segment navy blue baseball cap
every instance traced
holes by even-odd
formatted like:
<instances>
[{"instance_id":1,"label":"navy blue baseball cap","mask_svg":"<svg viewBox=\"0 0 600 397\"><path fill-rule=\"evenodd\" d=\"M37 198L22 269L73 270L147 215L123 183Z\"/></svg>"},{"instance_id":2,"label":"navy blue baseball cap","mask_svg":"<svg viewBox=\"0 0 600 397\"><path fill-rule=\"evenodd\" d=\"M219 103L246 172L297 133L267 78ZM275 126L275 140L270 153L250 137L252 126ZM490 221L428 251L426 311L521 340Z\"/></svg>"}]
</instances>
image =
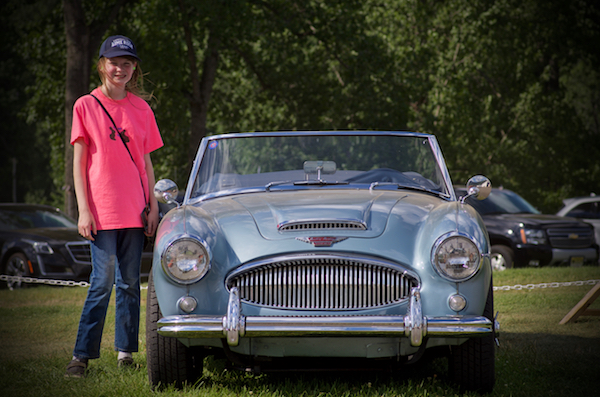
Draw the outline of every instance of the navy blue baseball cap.
<instances>
[{"instance_id":1,"label":"navy blue baseball cap","mask_svg":"<svg viewBox=\"0 0 600 397\"><path fill-rule=\"evenodd\" d=\"M139 61L142 61L138 56L134 43L128 38L124 36L120 35L115 35L107 38L103 43L100 48L99 54L99 58L105 57L108 58L112 58L122 56L131 56L135 58Z\"/></svg>"}]
</instances>

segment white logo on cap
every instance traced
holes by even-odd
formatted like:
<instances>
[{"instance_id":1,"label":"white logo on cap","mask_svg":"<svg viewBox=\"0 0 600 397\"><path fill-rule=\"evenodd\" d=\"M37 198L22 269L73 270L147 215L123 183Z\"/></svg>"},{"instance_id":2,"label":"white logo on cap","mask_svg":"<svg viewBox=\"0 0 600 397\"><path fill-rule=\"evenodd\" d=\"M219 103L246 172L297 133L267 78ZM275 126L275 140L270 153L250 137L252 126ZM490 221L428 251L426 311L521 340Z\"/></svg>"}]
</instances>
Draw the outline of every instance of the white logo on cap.
<instances>
[{"instance_id":1,"label":"white logo on cap","mask_svg":"<svg viewBox=\"0 0 600 397\"><path fill-rule=\"evenodd\" d=\"M118 47L122 49L126 49L131 50L133 49L133 44L129 40L121 38L117 38L112 41L111 46L112 47Z\"/></svg>"}]
</instances>

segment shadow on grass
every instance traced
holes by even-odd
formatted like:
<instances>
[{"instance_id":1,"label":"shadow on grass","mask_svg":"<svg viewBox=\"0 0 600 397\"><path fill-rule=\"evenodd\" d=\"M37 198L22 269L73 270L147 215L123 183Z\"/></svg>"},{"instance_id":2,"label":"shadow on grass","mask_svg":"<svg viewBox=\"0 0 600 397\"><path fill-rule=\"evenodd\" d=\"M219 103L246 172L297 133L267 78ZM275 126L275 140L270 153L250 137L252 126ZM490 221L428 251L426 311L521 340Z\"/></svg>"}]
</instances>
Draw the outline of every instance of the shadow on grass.
<instances>
[{"instance_id":1,"label":"shadow on grass","mask_svg":"<svg viewBox=\"0 0 600 397\"><path fill-rule=\"evenodd\" d=\"M364 367L359 369L343 370L338 369L315 371L308 370L272 371L257 375L226 369L224 361L210 357L205 360L204 377L190 387L205 394L214 389L227 390L225 394L240 395L270 395L269 393L280 396L417 396L451 396L462 395L447 381L445 375L447 367L445 358L431 358L412 365L402 366L396 369L372 368Z\"/></svg>"},{"instance_id":2,"label":"shadow on grass","mask_svg":"<svg viewBox=\"0 0 600 397\"><path fill-rule=\"evenodd\" d=\"M372 371L367 368L355 371L310 372L289 371L254 375L241 371L226 370L224 360L215 360L210 357L205 360L204 376L193 385L186 385L180 390L171 386L160 390L152 391L148 383L144 353L135 356L137 369L123 371L116 368L116 353L104 348L101 358L92 362L88 376L82 380L65 380L63 376L65 366L68 360L64 357L41 357L35 360L15 360L0 362L0 390L8 396L145 396L149 395L186 397L199 395L213 397L237 396L288 397L307 396L336 397L359 396L476 396L476 393L462 393L449 382L446 375L447 364L444 358L432 359L392 371ZM600 353L600 338L590 338L545 334L503 333L496 359L496 386L491 396L595 396L600 388L600 383L597 376Z\"/></svg>"},{"instance_id":3,"label":"shadow on grass","mask_svg":"<svg viewBox=\"0 0 600 397\"><path fill-rule=\"evenodd\" d=\"M505 391L506 395L521 396L597 396L600 389L600 379L597 374L600 367L600 337L590 338L575 336L537 333L502 333L500 347L497 352L496 373L496 392Z\"/></svg>"}]
</instances>

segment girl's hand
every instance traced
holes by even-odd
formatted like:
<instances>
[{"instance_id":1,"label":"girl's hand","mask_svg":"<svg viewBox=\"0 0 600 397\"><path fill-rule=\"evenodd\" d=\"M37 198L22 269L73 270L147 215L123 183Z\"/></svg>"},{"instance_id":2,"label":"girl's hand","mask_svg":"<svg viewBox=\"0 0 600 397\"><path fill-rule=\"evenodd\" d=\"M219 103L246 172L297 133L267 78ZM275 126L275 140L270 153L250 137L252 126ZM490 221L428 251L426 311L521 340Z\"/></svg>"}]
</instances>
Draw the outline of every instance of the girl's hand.
<instances>
[{"instance_id":1,"label":"girl's hand","mask_svg":"<svg viewBox=\"0 0 600 397\"><path fill-rule=\"evenodd\" d=\"M81 236L89 240L94 241L93 235L97 234L97 229L96 222L93 216L89 210L87 211L81 211L79 215L78 222L78 231Z\"/></svg>"},{"instance_id":2,"label":"girl's hand","mask_svg":"<svg viewBox=\"0 0 600 397\"><path fill-rule=\"evenodd\" d=\"M146 231L145 230L145 235L149 237L153 236L156 231L158 224L158 207L157 203L153 203L156 205L151 205L150 212L148 216L148 227Z\"/></svg>"}]
</instances>

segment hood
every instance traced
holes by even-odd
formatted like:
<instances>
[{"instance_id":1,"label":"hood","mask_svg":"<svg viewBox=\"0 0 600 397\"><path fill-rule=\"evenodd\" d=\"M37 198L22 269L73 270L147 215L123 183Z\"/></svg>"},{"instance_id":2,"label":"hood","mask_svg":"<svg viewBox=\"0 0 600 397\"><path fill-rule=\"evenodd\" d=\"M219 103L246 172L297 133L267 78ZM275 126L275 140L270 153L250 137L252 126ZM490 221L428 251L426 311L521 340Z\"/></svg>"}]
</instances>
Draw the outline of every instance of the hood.
<instances>
[{"instance_id":1,"label":"hood","mask_svg":"<svg viewBox=\"0 0 600 397\"><path fill-rule=\"evenodd\" d=\"M544 214L519 213L517 214L502 214L484 215L483 218L487 220L495 220L498 222L502 222L514 224L523 223L528 226L536 226L540 228L554 228L585 227L589 227L586 223L573 218Z\"/></svg>"},{"instance_id":2,"label":"hood","mask_svg":"<svg viewBox=\"0 0 600 397\"><path fill-rule=\"evenodd\" d=\"M460 206L458 202L444 199L434 195L420 192L397 190L383 190L312 189L303 191L265 192L216 198L187 206L179 210L170 212L163 218L157 239L162 242L181 234L197 235L209 245L216 261L228 265L221 267L217 266L212 270L225 273L239 264L275 255L296 252L325 252L330 248L338 252L344 251L387 258L414 268L419 267L425 271L434 271L428 264L432 246L440 236L455 230L471 235L480 242L482 252L487 252L487 235L483 235L484 228L480 218L471 206ZM185 210L185 231L177 218L182 216Z\"/></svg>"},{"instance_id":3,"label":"hood","mask_svg":"<svg viewBox=\"0 0 600 397\"><path fill-rule=\"evenodd\" d=\"M63 244L67 242L78 241L87 241L78 234L78 230L74 228L36 228L34 229L30 229L10 230L11 239L16 240L17 238L38 241L45 241L51 244Z\"/></svg>"},{"instance_id":4,"label":"hood","mask_svg":"<svg viewBox=\"0 0 600 397\"><path fill-rule=\"evenodd\" d=\"M247 213L252 219L262 237L269 240L287 239L299 235L330 235L369 238L379 237L385 230L392 213L402 217L404 222L414 225L423 221L431 210L444 200L427 194L392 191L354 191L350 194L343 190L325 190L319 191L311 190L304 192L274 192L262 194L252 194L237 196L231 199L236 210L228 212L214 208L212 212L218 215L220 227L239 227L240 223L224 219L233 216L242 222L241 213Z\"/></svg>"}]
</instances>

